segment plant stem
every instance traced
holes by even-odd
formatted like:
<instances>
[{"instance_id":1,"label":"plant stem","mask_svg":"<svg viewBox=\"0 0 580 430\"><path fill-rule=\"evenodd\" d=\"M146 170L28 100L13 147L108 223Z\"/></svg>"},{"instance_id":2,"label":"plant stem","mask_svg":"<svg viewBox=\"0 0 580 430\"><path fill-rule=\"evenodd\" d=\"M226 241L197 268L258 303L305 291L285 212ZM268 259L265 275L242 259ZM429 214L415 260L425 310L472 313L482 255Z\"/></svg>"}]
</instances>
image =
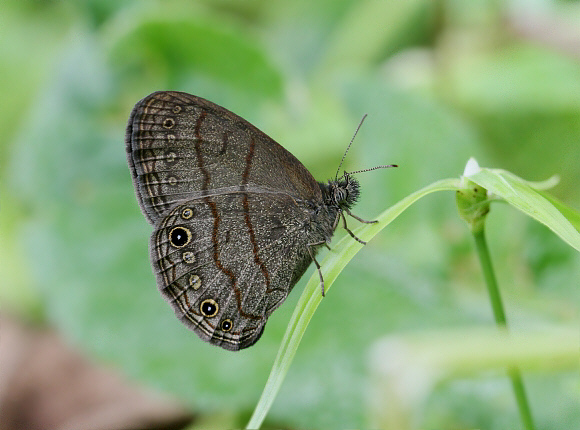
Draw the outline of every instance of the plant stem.
<instances>
[{"instance_id":1,"label":"plant stem","mask_svg":"<svg viewBox=\"0 0 580 430\"><path fill-rule=\"evenodd\" d=\"M507 328L507 323L499 290L495 276L487 244L485 238L483 227L472 231L475 241L477 251L488 290L495 319L498 326L502 328ZM511 366L508 370L508 375L511 381L519 411L521 419L526 430L534 430L534 426L521 375L519 369Z\"/></svg>"}]
</instances>

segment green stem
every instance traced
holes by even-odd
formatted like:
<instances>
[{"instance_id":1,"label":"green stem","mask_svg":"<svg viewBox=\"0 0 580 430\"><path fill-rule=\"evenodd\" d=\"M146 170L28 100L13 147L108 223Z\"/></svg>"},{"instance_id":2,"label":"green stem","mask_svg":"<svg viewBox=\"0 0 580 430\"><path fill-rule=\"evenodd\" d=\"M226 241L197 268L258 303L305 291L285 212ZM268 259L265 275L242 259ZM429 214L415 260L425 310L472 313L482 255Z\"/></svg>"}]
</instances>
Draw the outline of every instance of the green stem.
<instances>
[{"instance_id":1,"label":"green stem","mask_svg":"<svg viewBox=\"0 0 580 430\"><path fill-rule=\"evenodd\" d=\"M507 327L507 323L499 290L495 276L489 252L485 238L483 227L473 232L477 251L479 257L486 284L488 289L495 319L498 326L503 328ZM521 419L526 430L535 430L520 371L514 367L508 368L508 375L511 381L519 411Z\"/></svg>"}]
</instances>

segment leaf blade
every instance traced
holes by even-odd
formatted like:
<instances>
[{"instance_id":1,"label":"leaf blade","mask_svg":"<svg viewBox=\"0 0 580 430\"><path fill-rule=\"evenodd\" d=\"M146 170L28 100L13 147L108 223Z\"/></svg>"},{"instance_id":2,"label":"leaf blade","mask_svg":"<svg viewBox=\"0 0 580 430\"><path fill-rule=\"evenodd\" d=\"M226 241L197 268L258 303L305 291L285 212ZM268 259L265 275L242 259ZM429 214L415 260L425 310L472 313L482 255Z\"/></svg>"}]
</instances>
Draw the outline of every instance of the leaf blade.
<instances>
[{"instance_id":1,"label":"leaf blade","mask_svg":"<svg viewBox=\"0 0 580 430\"><path fill-rule=\"evenodd\" d=\"M540 192L532 187L530 183L508 172L496 169L481 168L478 172L468 176L470 180L483 187L495 195L500 197L510 204L524 213L545 225L571 246L580 252L580 233L571 223L561 210L565 206L560 204L560 209ZM576 213L573 209L567 208L570 214Z\"/></svg>"}]
</instances>

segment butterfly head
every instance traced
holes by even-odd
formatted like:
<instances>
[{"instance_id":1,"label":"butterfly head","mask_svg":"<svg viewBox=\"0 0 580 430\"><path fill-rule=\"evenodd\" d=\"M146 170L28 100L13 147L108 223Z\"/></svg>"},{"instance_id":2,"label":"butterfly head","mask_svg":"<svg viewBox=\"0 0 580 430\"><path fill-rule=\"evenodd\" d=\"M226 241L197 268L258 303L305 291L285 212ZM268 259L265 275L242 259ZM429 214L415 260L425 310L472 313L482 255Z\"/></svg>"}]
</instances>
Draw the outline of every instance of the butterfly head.
<instances>
[{"instance_id":1,"label":"butterfly head","mask_svg":"<svg viewBox=\"0 0 580 430\"><path fill-rule=\"evenodd\" d=\"M331 204L339 208L345 208L350 209L358 200L360 193L360 187L359 183L356 179L345 172L345 174L340 178L333 181L329 181L328 186Z\"/></svg>"}]
</instances>

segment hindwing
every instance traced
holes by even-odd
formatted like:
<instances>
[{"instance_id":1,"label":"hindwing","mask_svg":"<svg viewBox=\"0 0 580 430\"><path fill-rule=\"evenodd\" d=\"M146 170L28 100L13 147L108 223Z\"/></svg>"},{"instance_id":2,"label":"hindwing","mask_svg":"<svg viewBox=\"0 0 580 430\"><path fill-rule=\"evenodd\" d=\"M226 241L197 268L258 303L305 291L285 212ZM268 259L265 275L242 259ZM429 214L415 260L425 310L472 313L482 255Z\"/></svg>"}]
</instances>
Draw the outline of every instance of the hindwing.
<instances>
[{"instance_id":1,"label":"hindwing","mask_svg":"<svg viewBox=\"0 0 580 430\"><path fill-rule=\"evenodd\" d=\"M180 319L203 339L226 349L237 350L250 346L258 340L268 317L276 307L282 303L311 261L306 248L306 237L303 233L308 223L308 210L287 194L255 193L225 193L185 201L175 205L155 227L151 240L151 259L159 288Z\"/></svg>"}]
</instances>

